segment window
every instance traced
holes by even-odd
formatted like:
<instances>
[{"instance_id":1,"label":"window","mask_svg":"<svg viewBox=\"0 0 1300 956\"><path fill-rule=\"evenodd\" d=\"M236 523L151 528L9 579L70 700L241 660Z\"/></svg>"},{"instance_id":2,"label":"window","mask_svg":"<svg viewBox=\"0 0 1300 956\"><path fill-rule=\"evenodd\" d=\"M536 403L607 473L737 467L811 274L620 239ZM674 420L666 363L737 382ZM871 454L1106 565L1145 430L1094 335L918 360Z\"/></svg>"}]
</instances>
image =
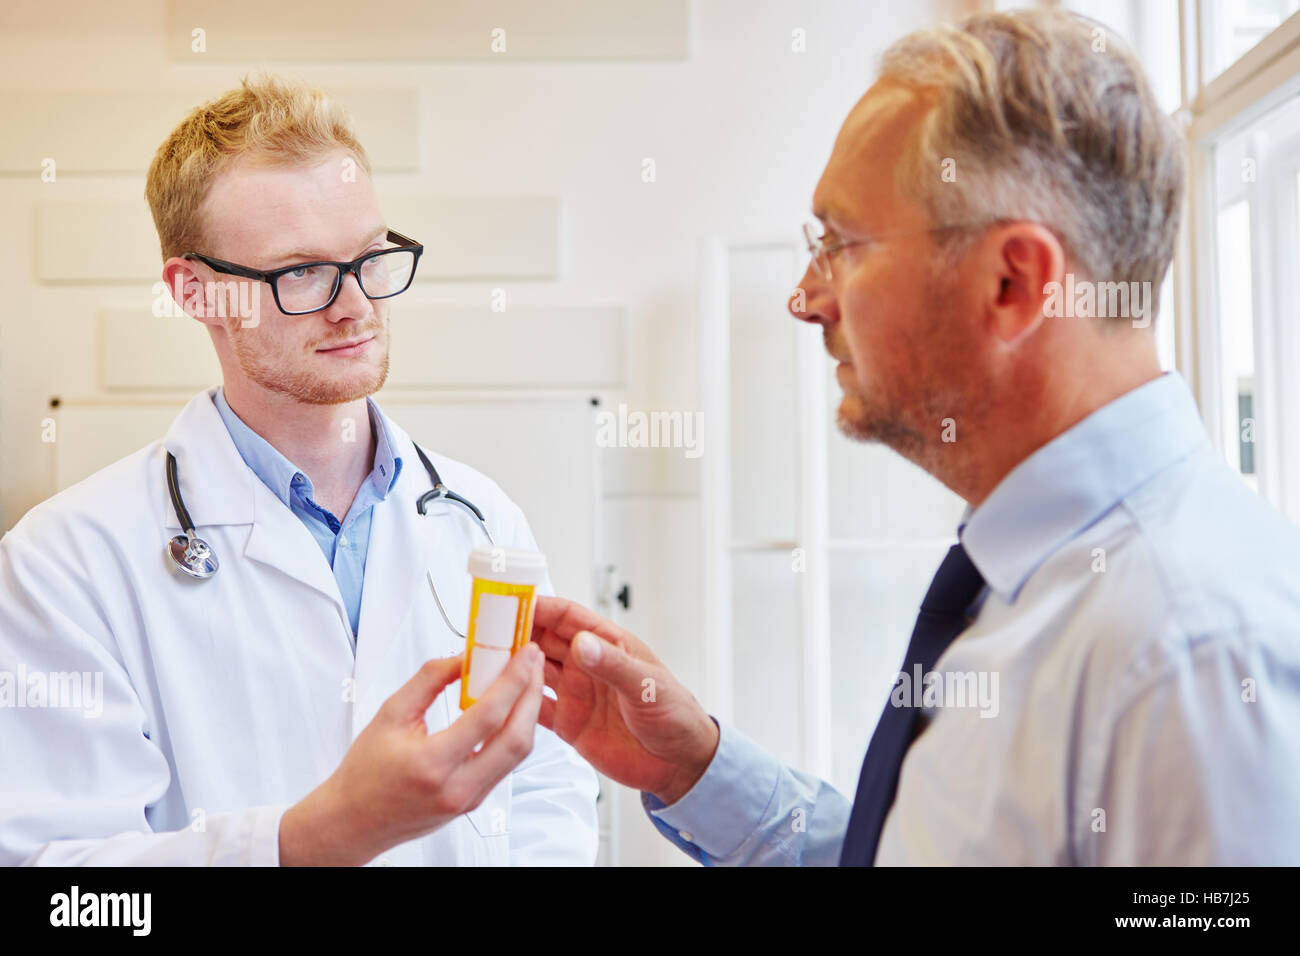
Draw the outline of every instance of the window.
<instances>
[{"instance_id":1,"label":"window","mask_svg":"<svg viewBox=\"0 0 1300 956\"><path fill-rule=\"evenodd\" d=\"M1194 50L1214 51L1216 43L1238 59L1216 77L1188 91L1187 120L1190 162L1188 227L1179 251L1177 291L1188 305L1180 319L1180 333L1187 333L1182 370L1193 384L1209 431L1226 459L1247 484L1294 521L1300 524L1300 344L1297 276L1300 272L1300 17L1295 13L1300 0L1184 5L1191 29L1184 32L1185 75L1193 75Z\"/></svg>"},{"instance_id":2,"label":"window","mask_svg":"<svg viewBox=\"0 0 1300 956\"><path fill-rule=\"evenodd\" d=\"M1300 11L1300 0L1210 0L1201 4L1202 38L1205 61L1203 77L1207 81L1217 76L1255 47L1289 17Z\"/></svg>"},{"instance_id":3,"label":"window","mask_svg":"<svg viewBox=\"0 0 1300 956\"><path fill-rule=\"evenodd\" d=\"M1217 219L1218 293L1218 317L1223 378L1221 385L1223 436L1223 447L1229 462L1258 490L1254 464L1254 369L1253 312L1251 297L1251 258L1249 205L1244 199L1220 209Z\"/></svg>"}]
</instances>

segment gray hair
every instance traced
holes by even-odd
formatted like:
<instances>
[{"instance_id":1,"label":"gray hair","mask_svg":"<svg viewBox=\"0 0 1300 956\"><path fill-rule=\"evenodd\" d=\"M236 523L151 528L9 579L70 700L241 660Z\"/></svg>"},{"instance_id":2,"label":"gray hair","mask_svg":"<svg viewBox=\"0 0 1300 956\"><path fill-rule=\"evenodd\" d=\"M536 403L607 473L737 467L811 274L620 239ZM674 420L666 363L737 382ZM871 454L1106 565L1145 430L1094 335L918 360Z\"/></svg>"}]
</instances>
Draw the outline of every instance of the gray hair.
<instances>
[{"instance_id":1,"label":"gray hair","mask_svg":"<svg viewBox=\"0 0 1300 956\"><path fill-rule=\"evenodd\" d=\"M1180 221L1186 174L1182 138L1176 124L1159 108L1133 51L1096 21L1054 9L972 15L957 25L917 31L894 43L882 56L880 78L932 96L932 105L897 168L899 191L922 205L935 226L1017 219L1038 221L1058 235L1074 267L1096 281L1151 282L1153 315L1159 287L1172 258ZM958 232L940 234L938 241L950 251L966 246L972 236Z\"/></svg>"}]
</instances>

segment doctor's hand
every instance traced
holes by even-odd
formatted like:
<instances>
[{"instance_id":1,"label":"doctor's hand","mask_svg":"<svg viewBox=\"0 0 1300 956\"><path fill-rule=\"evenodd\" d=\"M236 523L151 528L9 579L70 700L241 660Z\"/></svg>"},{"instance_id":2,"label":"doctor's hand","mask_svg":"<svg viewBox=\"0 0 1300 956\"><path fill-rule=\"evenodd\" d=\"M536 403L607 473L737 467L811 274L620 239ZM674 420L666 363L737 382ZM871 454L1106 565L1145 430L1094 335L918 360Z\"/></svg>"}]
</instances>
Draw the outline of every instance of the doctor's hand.
<instances>
[{"instance_id":1,"label":"doctor's hand","mask_svg":"<svg viewBox=\"0 0 1300 956\"><path fill-rule=\"evenodd\" d=\"M477 806L500 781L531 753L543 688L543 656L536 647L526 646L511 661L483 695L445 730L429 735L424 714L446 686L460 679L463 656L427 661L412 679L390 696L350 747L336 771L315 790L283 814L279 836L281 865L361 865L393 846L427 834Z\"/></svg>"},{"instance_id":2,"label":"doctor's hand","mask_svg":"<svg viewBox=\"0 0 1300 956\"><path fill-rule=\"evenodd\" d=\"M543 698L538 721L555 732L602 774L625 785L654 794L666 804L674 803L699 780L713 758L719 739L718 727L692 695L638 638L577 603L543 595L537 599L532 638L546 653L545 678L558 699Z\"/></svg>"}]
</instances>

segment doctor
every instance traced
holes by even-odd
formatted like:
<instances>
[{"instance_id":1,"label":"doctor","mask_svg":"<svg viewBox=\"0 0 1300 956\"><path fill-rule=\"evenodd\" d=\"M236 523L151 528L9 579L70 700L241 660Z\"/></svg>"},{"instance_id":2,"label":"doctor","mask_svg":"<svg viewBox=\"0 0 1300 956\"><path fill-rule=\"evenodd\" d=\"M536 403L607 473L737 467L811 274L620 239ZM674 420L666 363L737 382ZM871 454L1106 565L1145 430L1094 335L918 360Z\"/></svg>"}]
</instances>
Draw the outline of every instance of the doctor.
<instances>
[{"instance_id":1,"label":"doctor","mask_svg":"<svg viewBox=\"0 0 1300 956\"><path fill-rule=\"evenodd\" d=\"M465 510L437 499L421 517L415 503L432 485L410 437L369 399L388 373L390 295L404 290L401 257L361 259L411 242L388 228L369 179L367 156L342 115L319 92L269 79L251 81L192 112L158 150L145 187L162 245L165 280L189 315L208 326L225 384L194 396L164 437L34 508L0 542L0 673L8 672L11 699L0 713L0 863L219 865L334 864L592 864L596 854L596 775L572 749L536 722L542 698L541 655L530 645L463 716L457 699L463 641L444 624L425 577L430 573L453 620L466 618L465 564L484 532ZM497 545L536 549L526 518L494 482L465 465L427 451L446 486L478 506ZM164 542L182 531L165 472L172 455L184 507L220 564L207 580L182 575L164 556ZM65 693L72 684L103 689L94 710Z\"/></svg>"}]
</instances>

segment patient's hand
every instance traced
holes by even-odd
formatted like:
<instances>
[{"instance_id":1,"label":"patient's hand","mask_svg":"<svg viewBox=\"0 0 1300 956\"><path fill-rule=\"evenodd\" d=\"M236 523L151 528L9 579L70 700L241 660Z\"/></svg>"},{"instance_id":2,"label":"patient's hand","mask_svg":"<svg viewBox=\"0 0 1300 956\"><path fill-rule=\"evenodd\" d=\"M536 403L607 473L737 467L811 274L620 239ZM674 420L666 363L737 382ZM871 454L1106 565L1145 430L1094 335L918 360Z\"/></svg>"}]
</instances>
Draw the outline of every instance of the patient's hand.
<instances>
[{"instance_id":1,"label":"patient's hand","mask_svg":"<svg viewBox=\"0 0 1300 956\"><path fill-rule=\"evenodd\" d=\"M696 699L636 636L573 601L544 596L537 599L532 636L546 654L545 681L556 693L557 701L543 698L538 720L572 746L602 774L625 785L653 793L667 804L675 803L703 775L717 747L720 731ZM594 663L584 653L589 646L597 652Z\"/></svg>"}]
</instances>

